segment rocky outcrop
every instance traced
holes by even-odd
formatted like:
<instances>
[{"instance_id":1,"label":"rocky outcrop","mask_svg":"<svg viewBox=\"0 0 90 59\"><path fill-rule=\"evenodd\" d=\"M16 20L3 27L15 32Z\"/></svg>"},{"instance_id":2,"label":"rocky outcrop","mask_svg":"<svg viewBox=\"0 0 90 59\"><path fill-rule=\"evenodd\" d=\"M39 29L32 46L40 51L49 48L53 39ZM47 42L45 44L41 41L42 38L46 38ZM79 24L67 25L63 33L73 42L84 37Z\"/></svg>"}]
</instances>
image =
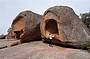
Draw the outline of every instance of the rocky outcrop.
<instances>
[{"instance_id":1,"label":"rocky outcrop","mask_svg":"<svg viewBox=\"0 0 90 59\"><path fill-rule=\"evenodd\" d=\"M23 20L23 19L25 20L25 24L24 31L21 36L21 38L22 39L18 40L13 41L15 40L13 39L9 41L10 40L4 40L0 41L0 59L90 59L90 53L86 52L88 51L78 49L74 49L70 48L62 47L54 45L51 47L47 44L46 43L42 43L42 41L41 41L29 42L29 41L36 40L37 40L41 39L41 35L45 40L49 37L49 34L51 34L55 35L54 39L52 41L53 43L60 44L67 46L79 47L81 46L88 41L90 41L87 38L86 32L83 27L83 23L81 22L79 18L74 12L72 8L65 6L54 6L56 7L52 7L45 11L44 16L43 14L43 19L42 19L40 24L41 15L34 14L33 12L27 11L23 13L22 13L18 16L16 18L12 24L12 26L16 24L14 23L17 23L18 19ZM21 42L28 42L30 43L26 43L21 44L18 43L23 43ZM20 23L23 21L18 22ZM19 45L18 45L16 44L20 44ZM16 45L18 46L13 46ZM16 29L15 31L17 31ZM28 13L29 12L31 13ZM14 47L11 47L12 46Z\"/></svg>"},{"instance_id":2,"label":"rocky outcrop","mask_svg":"<svg viewBox=\"0 0 90 59\"><path fill-rule=\"evenodd\" d=\"M53 43L55 43L62 44L67 46L68 45L76 47L79 47L89 40L87 37L87 36L83 27L83 23L82 22L79 18L75 13L72 8L65 6L55 6L53 7L52 7L46 10L43 16L43 20L42 18L40 26L41 33L43 37L48 38L49 36L49 32L51 34L55 34L56 36L54 39Z\"/></svg>"},{"instance_id":3,"label":"rocky outcrop","mask_svg":"<svg viewBox=\"0 0 90 59\"><path fill-rule=\"evenodd\" d=\"M32 29L30 30L32 31L27 31L24 33L23 34L21 39L20 40L21 43L29 42L32 41L37 40L35 41L41 40L41 35L40 28L40 24L38 24Z\"/></svg>"},{"instance_id":4,"label":"rocky outcrop","mask_svg":"<svg viewBox=\"0 0 90 59\"><path fill-rule=\"evenodd\" d=\"M0 39L5 39L6 35L0 35Z\"/></svg>"},{"instance_id":5,"label":"rocky outcrop","mask_svg":"<svg viewBox=\"0 0 90 59\"><path fill-rule=\"evenodd\" d=\"M11 27L8 31L9 32L7 36L9 39L19 39L22 41L20 42L25 42L33 40L37 40L41 38L40 29L40 21L42 17L40 17L42 16L31 11L26 10L28 11L23 11L18 15L17 16L13 21Z\"/></svg>"},{"instance_id":6,"label":"rocky outcrop","mask_svg":"<svg viewBox=\"0 0 90 59\"><path fill-rule=\"evenodd\" d=\"M2 49L14 46L20 44L20 40L8 39L10 40L5 39L4 40L0 40L0 49Z\"/></svg>"},{"instance_id":7,"label":"rocky outcrop","mask_svg":"<svg viewBox=\"0 0 90 59\"><path fill-rule=\"evenodd\" d=\"M54 46L53 44L53 47L50 47L48 44L44 43L40 42L42 41L36 41L38 42L34 42L26 43L16 46L9 48L1 49L0 52L0 59L90 59L90 53L87 52L87 51L75 49L68 48L64 48L59 46Z\"/></svg>"}]
</instances>

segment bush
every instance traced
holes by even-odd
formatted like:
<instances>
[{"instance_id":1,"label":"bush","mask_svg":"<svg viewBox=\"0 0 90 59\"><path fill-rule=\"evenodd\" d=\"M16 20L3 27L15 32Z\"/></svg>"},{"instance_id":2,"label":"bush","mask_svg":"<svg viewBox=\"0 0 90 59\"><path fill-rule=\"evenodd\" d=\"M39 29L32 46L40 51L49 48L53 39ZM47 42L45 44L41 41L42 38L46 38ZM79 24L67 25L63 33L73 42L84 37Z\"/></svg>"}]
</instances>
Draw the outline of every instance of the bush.
<instances>
[{"instance_id":1,"label":"bush","mask_svg":"<svg viewBox=\"0 0 90 59\"><path fill-rule=\"evenodd\" d=\"M88 50L90 53L90 41L88 41L80 47L82 48L80 49Z\"/></svg>"},{"instance_id":2,"label":"bush","mask_svg":"<svg viewBox=\"0 0 90 59\"><path fill-rule=\"evenodd\" d=\"M80 13L82 21L89 29L90 27L90 12L81 14Z\"/></svg>"}]
</instances>

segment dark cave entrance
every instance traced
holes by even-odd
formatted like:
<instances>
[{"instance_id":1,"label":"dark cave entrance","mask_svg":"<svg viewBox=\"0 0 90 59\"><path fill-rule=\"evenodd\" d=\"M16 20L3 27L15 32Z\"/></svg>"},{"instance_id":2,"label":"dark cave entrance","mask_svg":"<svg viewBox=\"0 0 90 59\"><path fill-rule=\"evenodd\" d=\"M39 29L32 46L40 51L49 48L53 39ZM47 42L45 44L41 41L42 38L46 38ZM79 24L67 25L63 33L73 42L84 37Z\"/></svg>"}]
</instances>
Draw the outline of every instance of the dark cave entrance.
<instances>
[{"instance_id":1,"label":"dark cave entrance","mask_svg":"<svg viewBox=\"0 0 90 59\"><path fill-rule=\"evenodd\" d=\"M57 21L53 19L48 19L47 21L46 19L45 31L52 34L59 34L58 30Z\"/></svg>"}]
</instances>

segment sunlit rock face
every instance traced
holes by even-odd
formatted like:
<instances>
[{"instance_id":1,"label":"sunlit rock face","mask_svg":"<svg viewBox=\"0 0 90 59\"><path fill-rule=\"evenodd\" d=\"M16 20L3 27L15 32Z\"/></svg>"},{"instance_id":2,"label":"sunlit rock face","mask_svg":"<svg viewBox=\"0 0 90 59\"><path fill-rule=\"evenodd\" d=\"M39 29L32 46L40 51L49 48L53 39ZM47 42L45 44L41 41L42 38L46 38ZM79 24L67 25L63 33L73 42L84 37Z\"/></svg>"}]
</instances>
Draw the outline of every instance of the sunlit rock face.
<instances>
[{"instance_id":1,"label":"sunlit rock face","mask_svg":"<svg viewBox=\"0 0 90 59\"><path fill-rule=\"evenodd\" d=\"M88 42L87 36L84 29L83 28L83 24L79 18L75 13L72 8L71 8L67 6L56 6L52 7L46 10L43 16L43 20L42 18L40 26L41 33L43 37L48 38L49 36L49 34L55 34L56 36L56 37L53 42L54 43L62 44L65 45L69 45L77 47L79 47L85 43L87 40Z\"/></svg>"},{"instance_id":2,"label":"sunlit rock face","mask_svg":"<svg viewBox=\"0 0 90 59\"><path fill-rule=\"evenodd\" d=\"M37 40L41 38L40 29L40 21L42 17L42 16L31 11L25 10L27 11L24 11L20 12L17 16L13 21L11 25L11 30L10 28L8 35L6 36L10 39L14 38L15 39L21 39L21 42L27 42L33 40Z\"/></svg>"}]
</instances>

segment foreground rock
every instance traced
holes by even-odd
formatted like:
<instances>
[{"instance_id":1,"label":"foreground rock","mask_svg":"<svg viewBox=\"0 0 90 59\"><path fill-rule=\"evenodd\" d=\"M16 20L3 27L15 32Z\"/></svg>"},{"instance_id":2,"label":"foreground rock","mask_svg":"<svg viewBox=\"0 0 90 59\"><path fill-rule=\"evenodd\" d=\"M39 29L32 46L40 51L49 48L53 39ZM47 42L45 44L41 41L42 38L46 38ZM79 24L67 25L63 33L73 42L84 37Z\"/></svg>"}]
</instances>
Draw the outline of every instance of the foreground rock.
<instances>
[{"instance_id":1,"label":"foreground rock","mask_svg":"<svg viewBox=\"0 0 90 59\"><path fill-rule=\"evenodd\" d=\"M90 59L90 53L89 53L86 51L75 49L68 48L64 48L57 46L49 47L48 44L43 43L40 41L36 42L32 42L23 44L9 48L1 49L0 52L0 59Z\"/></svg>"},{"instance_id":2,"label":"foreground rock","mask_svg":"<svg viewBox=\"0 0 90 59\"><path fill-rule=\"evenodd\" d=\"M4 39L0 40L0 49L1 49L14 46L20 44L20 40L10 39L6 40L8 39Z\"/></svg>"},{"instance_id":3,"label":"foreground rock","mask_svg":"<svg viewBox=\"0 0 90 59\"><path fill-rule=\"evenodd\" d=\"M5 39L6 35L0 35L0 39Z\"/></svg>"}]
</instances>

